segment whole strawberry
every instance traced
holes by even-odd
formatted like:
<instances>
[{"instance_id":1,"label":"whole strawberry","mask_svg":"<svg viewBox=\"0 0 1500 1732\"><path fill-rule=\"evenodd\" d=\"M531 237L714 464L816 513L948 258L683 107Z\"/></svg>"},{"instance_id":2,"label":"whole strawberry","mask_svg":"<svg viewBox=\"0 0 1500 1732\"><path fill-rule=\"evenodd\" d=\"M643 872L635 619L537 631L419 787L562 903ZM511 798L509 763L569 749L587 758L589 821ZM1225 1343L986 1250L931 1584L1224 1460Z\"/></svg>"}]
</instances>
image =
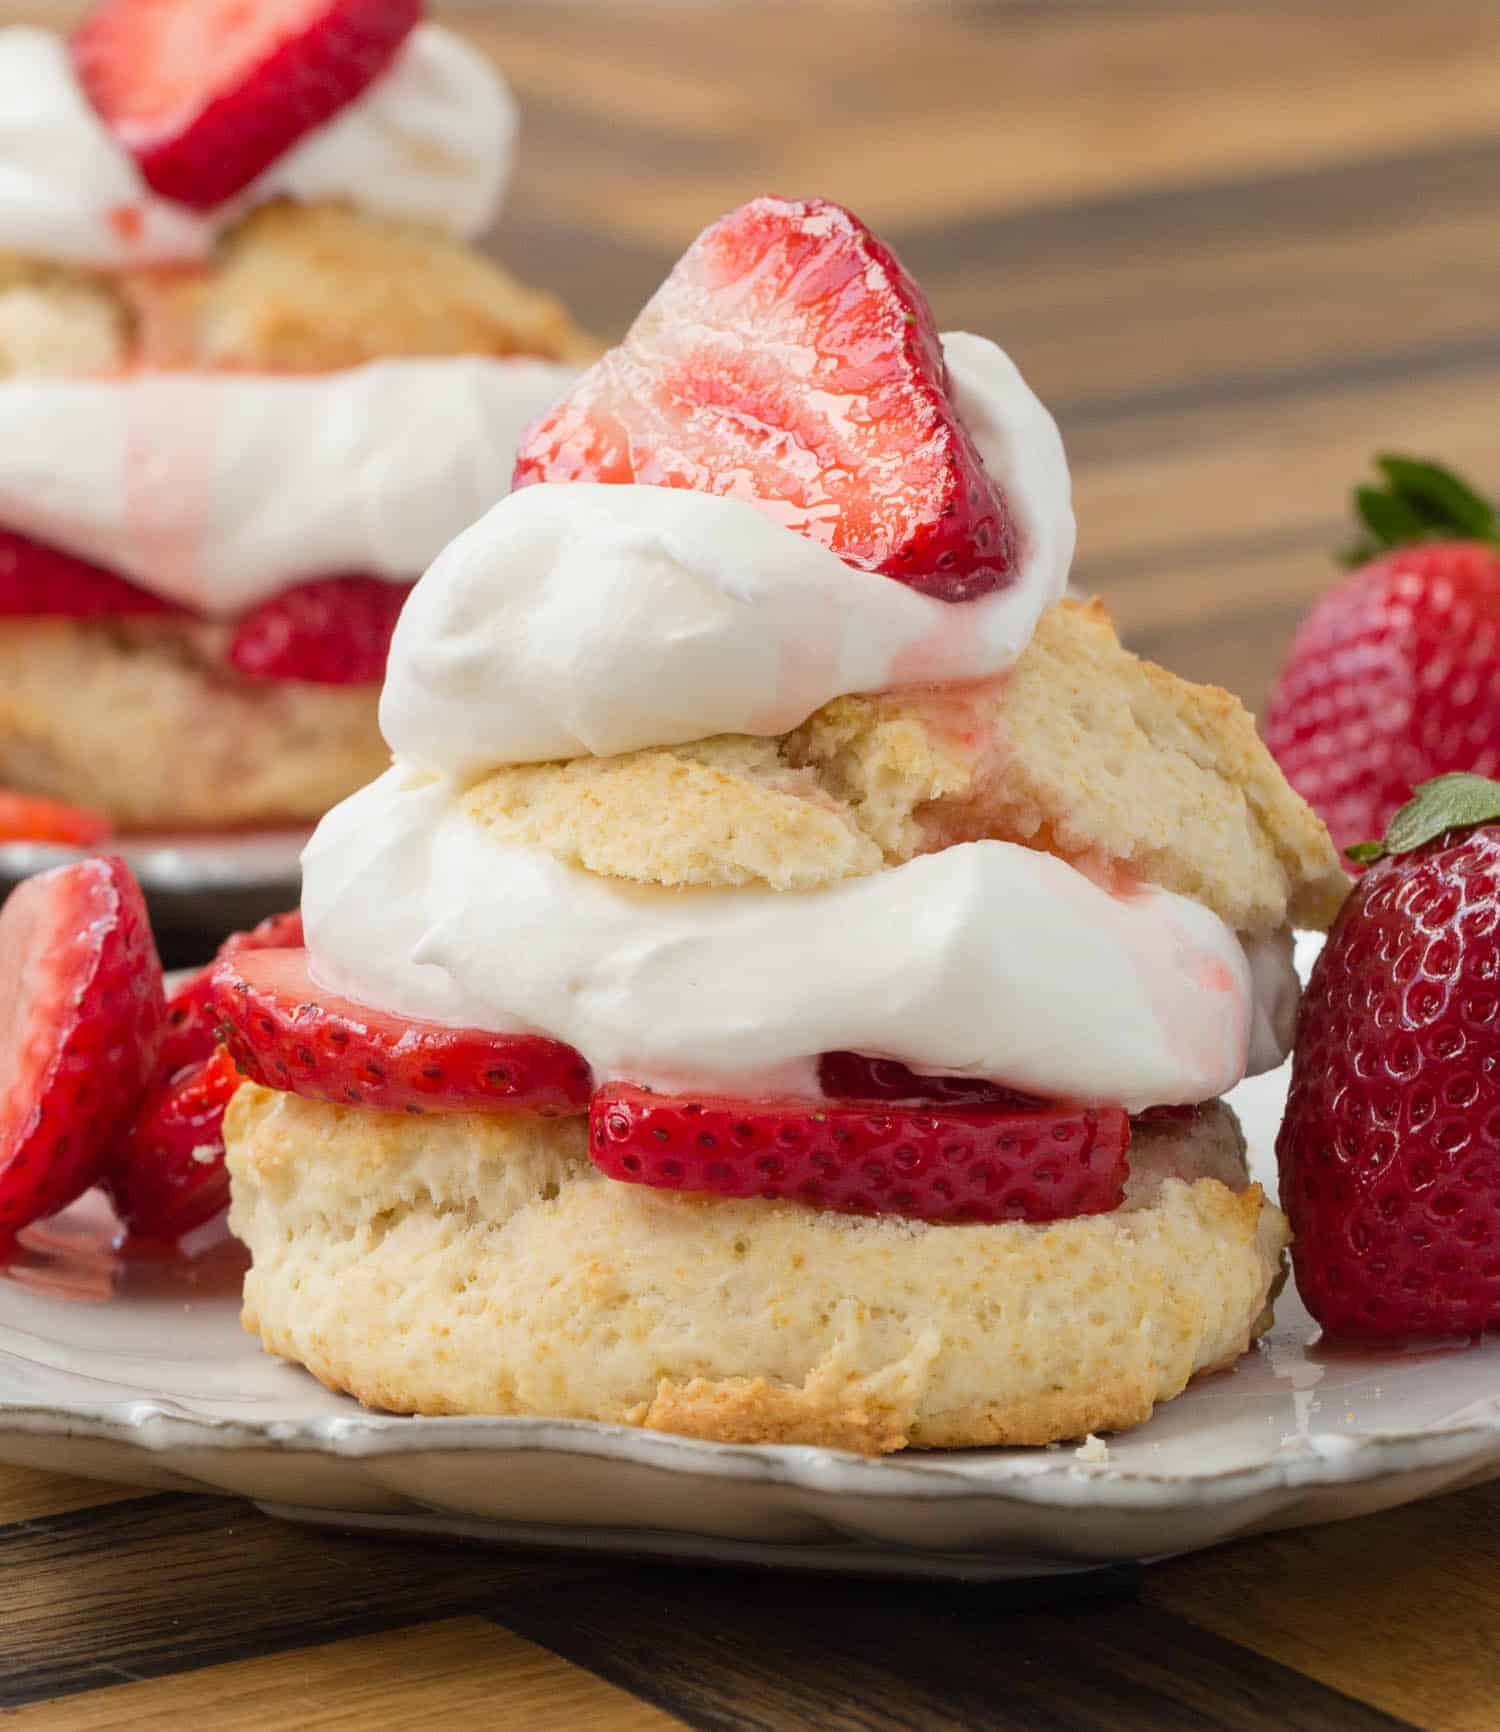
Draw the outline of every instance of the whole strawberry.
<instances>
[{"instance_id":1,"label":"whole strawberry","mask_svg":"<svg viewBox=\"0 0 1500 1732\"><path fill-rule=\"evenodd\" d=\"M1352 892L1315 967L1301 1007L1287 1112L1278 1142L1282 1202L1295 1232L1293 1256L1299 1290L1313 1316L1330 1332L1364 1335L1471 1334L1500 1323L1500 783L1456 773L1425 784L1395 816L1384 842L1353 851L1371 866Z\"/></svg>"},{"instance_id":2,"label":"whole strawberry","mask_svg":"<svg viewBox=\"0 0 1500 1732\"><path fill-rule=\"evenodd\" d=\"M1396 455L1377 459L1384 484L1356 489L1355 502L1366 533L1347 558L1360 569L1322 598L1301 625L1271 700L1265 728L1266 741L1292 784L1323 818L1340 848L1381 833L1413 786L1450 771L1500 774L1500 521L1493 507L1453 473L1436 465Z\"/></svg>"}]
</instances>

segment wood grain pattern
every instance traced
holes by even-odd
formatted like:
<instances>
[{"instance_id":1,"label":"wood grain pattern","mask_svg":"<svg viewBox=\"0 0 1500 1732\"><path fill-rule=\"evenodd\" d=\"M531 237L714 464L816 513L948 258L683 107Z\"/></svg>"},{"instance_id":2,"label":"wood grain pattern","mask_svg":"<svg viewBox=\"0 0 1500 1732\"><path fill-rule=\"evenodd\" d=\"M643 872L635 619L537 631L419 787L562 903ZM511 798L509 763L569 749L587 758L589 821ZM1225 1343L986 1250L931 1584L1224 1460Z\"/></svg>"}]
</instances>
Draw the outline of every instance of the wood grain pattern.
<instances>
[{"instance_id":1,"label":"wood grain pattern","mask_svg":"<svg viewBox=\"0 0 1500 1732\"><path fill-rule=\"evenodd\" d=\"M97 1482L0 1463L0 1527L101 1505L114 1500L139 1497L140 1493L136 1488L110 1486Z\"/></svg>"},{"instance_id":2,"label":"wood grain pattern","mask_svg":"<svg viewBox=\"0 0 1500 1732\"><path fill-rule=\"evenodd\" d=\"M606 1725L613 1732L670 1732L683 1722L487 1621L464 1618L219 1666L200 1672L106 1687L83 1698L72 1697L22 1708L7 1723L21 1732L149 1732L166 1725L195 1723L214 1732L255 1732L268 1727L295 1727L300 1732L399 1732L440 1722L446 1732L493 1732L497 1728L525 1728L527 1732L573 1732Z\"/></svg>"},{"instance_id":3,"label":"wood grain pattern","mask_svg":"<svg viewBox=\"0 0 1500 1732\"><path fill-rule=\"evenodd\" d=\"M434 1543L396 1549L379 1541L298 1529L271 1521L234 1500L162 1493L0 1529L0 1709L102 1687L128 1679L163 1675L489 1608L518 1587L584 1579L590 1567L554 1557L484 1552L464 1554Z\"/></svg>"},{"instance_id":4,"label":"wood grain pattern","mask_svg":"<svg viewBox=\"0 0 1500 1732\"><path fill-rule=\"evenodd\" d=\"M1500 1659L1495 1640L1500 1607L1500 1485L1319 1530L1280 1535L1164 1566L1149 1578L1147 1600L1295 1669L1437 1732L1491 1732L1500 1717Z\"/></svg>"},{"instance_id":5,"label":"wood grain pattern","mask_svg":"<svg viewBox=\"0 0 1500 1732\"><path fill-rule=\"evenodd\" d=\"M884 231L926 287L942 323L1002 340L1058 414L1073 460L1081 533L1078 581L1103 595L1138 648L1262 705L1299 614L1332 577L1350 489L1374 447L1411 447L1497 477L1500 352L1500 6L1482 0L992 0L919 6L888 0L474 4L442 9L506 68L526 115L517 175L492 246L520 274L563 295L602 336L618 335L692 233L721 210L765 188L842 197ZM598 1726L612 1732L680 1722L718 1732L911 1728L1210 1729L1419 1727L1469 1732L1495 1725L1500 1490L1485 1488L1362 1522L1248 1542L1155 1568L1138 1597L1126 1575L1060 1589L983 1589L805 1580L474 1552L289 1530L226 1500L138 1496L0 1468L0 1632L0 1700L32 1726L505 1724ZM76 16L74 0L0 0L0 23Z\"/></svg>"},{"instance_id":6,"label":"wood grain pattern","mask_svg":"<svg viewBox=\"0 0 1500 1732\"><path fill-rule=\"evenodd\" d=\"M1086 1583L1074 1584L1059 1607L1042 1585L994 1586L846 1582L641 1569L628 1578L581 1584L562 1595L528 1595L498 1613L508 1625L712 1732L911 1732L1074 1732L1088 1727L1120 1732L1174 1732L1209 1726L1228 1732L1284 1732L1287 1727L1319 1728L1321 1732L1389 1732L1408 1724L1268 1660L1257 1660L1236 1643L1128 1598L1102 1597Z\"/></svg>"}]
</instances>

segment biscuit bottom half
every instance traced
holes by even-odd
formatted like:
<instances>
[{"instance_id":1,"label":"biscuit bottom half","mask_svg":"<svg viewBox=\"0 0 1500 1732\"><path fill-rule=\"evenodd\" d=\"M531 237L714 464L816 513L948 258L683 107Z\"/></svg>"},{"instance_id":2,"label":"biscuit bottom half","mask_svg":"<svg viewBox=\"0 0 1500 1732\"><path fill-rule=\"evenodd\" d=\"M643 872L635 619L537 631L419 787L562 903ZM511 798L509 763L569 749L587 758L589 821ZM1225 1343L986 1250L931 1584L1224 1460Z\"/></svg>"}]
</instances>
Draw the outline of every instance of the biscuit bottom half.
<instances>
[{"instance_id":1,"label":"biscuit bottom half","mask_svg":"<svg viewBox=\"0 0 1500 1732\"><path fill-rule=\"evenodd\" d=\"M150 618L7 620L0 634L0 784L99 809L124 830L173 830L311 821L385 768L390 758L377 724L378 685L339 686L241 678L224 661L231 628L206 622Z\"/></svg>"},{"instance_id":2,"label":"biscuit bottom half","mask_svg":"<svg viewBox=\"0 0 1500 1732\"><path fill-rule=\"evenodd\" d=\"M225 1128L234 1190L230 1226L252 1251L243 1322L268 1348L371 1407L400 1413L529 1415L620 1422L718 1441L804 1443L876 1454L906 1447L1035 1444L1137 1425L1199 1373L1231 1365L1264 1326L1289 1237L1283 1215L1246 1181L1242 1141L1230 1110L1208 1107L1194 1125L1143 1125L1134 1142L1128 1200L1116 1213L1043 1225L944 1225L837 1215L786 1202L719 1200L618 1184L589 1164L585 1122L520 1115L406 1117L326 1104L245 1084L233 1100Z\"/></svg>"}]
</instances>

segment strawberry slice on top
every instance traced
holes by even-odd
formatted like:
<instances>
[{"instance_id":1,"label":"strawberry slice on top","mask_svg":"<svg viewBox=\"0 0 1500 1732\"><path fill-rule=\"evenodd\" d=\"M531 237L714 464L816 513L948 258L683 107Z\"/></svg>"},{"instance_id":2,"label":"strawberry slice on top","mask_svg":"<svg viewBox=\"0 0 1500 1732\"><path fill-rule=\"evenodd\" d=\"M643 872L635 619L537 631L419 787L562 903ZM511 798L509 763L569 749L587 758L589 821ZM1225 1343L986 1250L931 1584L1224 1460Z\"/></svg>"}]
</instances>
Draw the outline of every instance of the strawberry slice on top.
<instances>
[{"instance_id":1,"label":"strawberry slice on top","mask_svg":"<svg viewBox=\"0 0 1500 1732\"><path fill-rule=\"evenodd\" d=\"M220 957L209 976L208 999L225 1043L243 1073L273 1090L349 1105L416 1114L441 1111L526 1112L558 1116L586 1111L592 1090L592 1076L580 1053L559 1041L532 1034L495 1034L386 1013L325 990L311 976L305 949L249 949Z\"/></svg>"},{"instance_id":2,"label":"strawberry slice on top","mask_svg":"<svg viewBox=\"0 0 1500 1732\"><path fill-rule=\"evenodd\" d=\"M887 575L947 602L968 601L1006 586L1017 564L1019 535L1014 519L951 402L946 365L931 307L891 251L848 211L828 201L761 197L725 217L698 237L638 318L622 345L606 354L522 441L513 482L574 481L678 487L741 498L862 569Z\"/></svg>"},{"instance_id":3,"label":"strawberry slice on top","mask_svg":"<svg viewBox=\"0 0 1500 1732\"><path fill-rule=\"evenodd\" d=\"M250 610L238 623L228 651L229 664L247 677L337 685L379 683L384 677L391 640L409 589L369 576L332 576L293 585Z\"/></svg>"},{"instance_id":4,"label":"strawberry slice on top","mask_svg":"<svg viewBox=\"0 0 1500 1732\"><path fill-rule=\"evenodd\" d=\"M0 617L61 617L86 618L182 613L181 609L106 568L15 531L0 529Z\"/></svg>"},{"instance_id":5,"label":"strawberry slice on top","mask_svg":"<svg viewBox=\"0 0 1500 1732\"><path fill-rule=\"evenodd\" d=\"M423 13L423 0L102 0L75 31L70 44L79 80L100 117L134 158L147 184L162 196L197 209L210 209L238 194L296 142L358 97L388 65Z\"/></svg>"},{"instance_id":6,"label":"strawberry slice on top","mask_svg":"<svg viewBox=\"0 0 1500 1732\"><path fill-rule=\"evenodd\" d=\"M876 1099L815 1102L664 1095L621 1082L601 1088L590 1104L590 1153L595 1165L612 1180L658 1188L736 1198L787 1199L835 1212L898 1216L932 1222L1045 1222L1114 1210L1122 1201L1128 1172L1129 1120L1122 1109L1046 1104L915 1104Z\"/></svg>"}]
</instances>

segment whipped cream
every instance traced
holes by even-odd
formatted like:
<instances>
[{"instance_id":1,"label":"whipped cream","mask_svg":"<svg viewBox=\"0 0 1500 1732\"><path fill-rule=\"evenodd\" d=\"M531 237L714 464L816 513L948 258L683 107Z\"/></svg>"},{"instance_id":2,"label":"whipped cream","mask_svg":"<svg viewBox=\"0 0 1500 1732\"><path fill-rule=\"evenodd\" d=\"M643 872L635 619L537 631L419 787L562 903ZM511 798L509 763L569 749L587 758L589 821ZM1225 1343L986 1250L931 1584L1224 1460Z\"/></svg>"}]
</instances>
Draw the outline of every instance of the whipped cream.
<instances>
[{"instance_id":1,"label":"whipped cream","mask_svg":"<svg viewBox=\"0 0 1500 1732\"><path fill-rule=\"evenodd\" d=\"M601 1079L623 1078L663 1088L817 1097L816 1055L841 1048L899 1060L923 1072L987 1077L1043 1097L1145 1106L1208 1100L1285 1056L1290 1031L1281 1008L1296 997L1289 946L1282 936L1247 948L1208 908L1157 888L1111 894L1054 856L1000 841L966 843L818 891L668 890L611 880L496 840L463 811L452 782L397 766L326 817L305 854L303 909L316 975L325 987L402 1014L498 1031L539 1030L576 1046Z\"/></svg>"},{"instance_id":2,"label":"whipped cream","mask_svg":"<svg viewBox=\"0 0 1500 1732\"><path fill-rule=\"evenodd\" d=\"M997 840L966 843L816 891L665 889L610 879L498 840L463 809L467 781L496 765L665 746L723 732L782 733L840 694L1001 676L1022 653L1043 610L1063 595L1075 536L1066 459L1053 421L995 345L961 334L944 338L958 409L1016 516L1023 554L1011 587L975 602L947 604L851 566L741 501L667 488L546 484L510 496L444 553L415 590L396 632L381 717L397 766L326 817L305 852L303 906L313 971L327 988L402 1015L501 1032L542 1032L577 1047L598 1076L681 1090L818 1098L817 1056L836 1049L899 1060L920 1072L988 1078L1043 1097L1145 1107L1208 1100L1286 1056L1297 989L1286 934L1245 944L1207 907L1152 886L1114 892L1050 854Z\"/></svg>"},{"instance_id":3,"label":"whipped cream","mask_svg":"<svg viewBox=\"0 0 1500 1732\"><path fill-rule=\"evenodd\" d=\"M437 25L422 24L411 34L385 72L361 96L299 142L236 199L211 213L198 213L151 193L130 157L96 115L75 76L65 40L50 32L22 27L0 30L0 248L105 269L207 259L220 232L256 205L284 196L299 200L342 199L375 213L421 220L461 235L475 234L493 218L508 172L517 125L515 103L487 61L461 39Z\"/></svg>"},{"instance_id":4,"label":"whipped cream","mask_svg":"<svg viewBox=\"0 0 1500 1732\"><path fill-rule=\"evenodd\" d=\"M992 342L960 332L943 338L956 406L1016 520L1022 554L1009 587L976 601L956 605L923 595L886 576L860 571L741 500L669 488L564 484L530 486L505 500L444 552L416 589L395 636L381 711L384 734L399 757L464 776L504 763L614 754L728 732L779 735L839 695L994 676L1011 666L1026 646L1043 609L1063 594L1075 539L1068 468L1057 426L1006 355Z\"/></svg>"},{"instance_id":5,"label":"whipped cream","mask_svg":"<svg viewBox=\"0 0 1500 1732\"><path fill-rule=\"evenodd\" d=\"M152 592L211 616L232 616L303 578L353 572L409 584L451 539L507 490L520 433L566 391L577 370L537 360L454 357L378 362L326 375L142 373L119 379L14 379L0 383L0 524L111 567Z\"/></svg>"}]
</instances>

